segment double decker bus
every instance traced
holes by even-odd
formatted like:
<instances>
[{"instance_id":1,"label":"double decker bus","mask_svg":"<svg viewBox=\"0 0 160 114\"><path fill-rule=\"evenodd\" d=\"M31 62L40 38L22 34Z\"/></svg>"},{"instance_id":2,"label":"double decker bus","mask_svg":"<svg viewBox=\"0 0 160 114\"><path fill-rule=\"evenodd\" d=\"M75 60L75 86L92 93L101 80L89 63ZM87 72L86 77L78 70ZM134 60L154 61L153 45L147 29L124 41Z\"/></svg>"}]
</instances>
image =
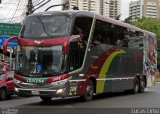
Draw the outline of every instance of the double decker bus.
<instances>
[{"instance_id":1,"label":"double decker bus","mask_svg":"<svg viewBox=\"0 0 160 114\"><path fill-rule=\"evenodd\" d=\"M108 92L112 92L129 90L135 93L144 92L145 88L155 84L157 61L157 53L156 34L146 31L125 23L109 18L104 17L100 15L89 12L81 11L55 11L53 12L44 12L30 15L24 20L19 37L13 37L6 40L3 46L4 52L5 53L7 49L7 45L10 40L16 39L18 43L16 54L16 69L14 77L15 85L15 90L19 95L40 96L41 99L46 102L50 101L54 97L58 97L79 96L87 101L92 99L94 94L99 94Z\"/></svg>"}]
</instances>

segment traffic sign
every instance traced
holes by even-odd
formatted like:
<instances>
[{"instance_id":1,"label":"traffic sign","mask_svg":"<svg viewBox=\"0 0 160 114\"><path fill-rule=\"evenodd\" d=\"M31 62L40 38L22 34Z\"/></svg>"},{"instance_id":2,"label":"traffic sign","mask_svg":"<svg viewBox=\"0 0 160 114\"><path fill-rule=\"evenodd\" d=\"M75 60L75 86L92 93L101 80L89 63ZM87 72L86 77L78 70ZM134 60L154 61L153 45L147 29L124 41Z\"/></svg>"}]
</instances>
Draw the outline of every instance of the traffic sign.
<instances>
[{"instance_id":1,"label":"traffic sign","mask_svg":"<svg viewBox=\"0 0 160 114\"><path fill-rule=\"evenodd\" d=\"M0 23L0 35L6 35L15 36L19 34L21 27L22 26L18 23L14 24L6 23Z\"/></svg>"},{"instance_id":2,"label":"traffic sign","mask_svg":"<svg viewBox=\"0 0 160 114\"><path fill-rule=\"evenodd\" d=\"M7 39L11 36L0 36L0 46L2 46L6 39ZM8 47L13 47L17 46L17 41L16 40L12 40L8 43Z\"/></svg>"}]
</instances>

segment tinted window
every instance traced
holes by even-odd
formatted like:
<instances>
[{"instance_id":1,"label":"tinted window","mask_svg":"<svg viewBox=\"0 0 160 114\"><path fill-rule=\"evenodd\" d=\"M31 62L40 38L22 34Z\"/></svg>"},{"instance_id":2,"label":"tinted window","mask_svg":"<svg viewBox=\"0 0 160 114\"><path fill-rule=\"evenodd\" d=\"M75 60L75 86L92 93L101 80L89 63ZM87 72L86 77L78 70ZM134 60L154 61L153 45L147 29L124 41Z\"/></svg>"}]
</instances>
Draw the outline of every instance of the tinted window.
<instances>
[{"instance_id":1,"label":"tinted window","mask_svg":"<svg viewBox=\"0 0 160 114\"><path fill-rule=\"evenodd\" d=\"M92 23L93 19L94 18L86 17L76 17L75 21L73 25L72 31L72 35L78 35L83 34L84 36L84 38L88 39L91 28Z\"/></svg>"},{"instance_id":2,"label":"tinted window","mask_svg":"<svg viewBox=\"0 0 160 114\"><path fill-rule=\"evenodd\" d=\"M110 38L109 38L111 34L110 35L109 31L111 27L111 24L98 20L97 19L94 32L92 40L92 45L95 46L101 44L110 44Z\"/></svg>"},{"instance_id":3,"label":"tinted window","mask_svg":"<svg viewBox=\"0 0 160 114\"><path fill-rule=\"evenodd\" d=\"M84 58L85 53L88 40L89 35L90 33L91 27L93 20L93 18L89 17L84 17L80 16L82 17L76 17L75 20L74 25L73 23L72 35L84 35L81 37L83 37L81 41L71 41L70 44L69 48L68 61L67 60L68 64L67 64L68 66L68 71L72 71L78 69L82 66Z\"/></svg>"},{"instance_id":4,"label":"tinted window","mask_svg":"<svg viewBox=\"0 0 160 114\"><path fill-rule=\"evenodd\" d=\"M142 49L143 47L143 42L144 36L142 32L131 30L129 30L128 35L129 39L128 37L128 44L129 48L137 48Z\"/></svg>"},{"instance_id":5,"label":"tinted window","mask_svg":"<svg viewBox=\"0 0 160 114\"><path fill-rule=\"evenodd\" d=\"M23 27L22 25L21 37L28 38L48 38L61 37L65 36L69 34L69 20L70 20L69 16L65 15L59 15L55 14L57 15L41 16L32 16L27 18L24 22Z\"/></svg>"},{"instance_id":6,"label":"tinted window","mask_svg":"<svg viewBox=\"0 0 160 114\"><path fill-rule=\"evenodd\" d=\"M96 24L92 40L92 46L95 46L100 44L104 44L113 45L121 47L138 48L143 48L143 37L144 37L143 33L138 31L134 31L130 29L117 25L110 23L99 20L98 21L97 19Z\"/></svg>"}]
</instances>

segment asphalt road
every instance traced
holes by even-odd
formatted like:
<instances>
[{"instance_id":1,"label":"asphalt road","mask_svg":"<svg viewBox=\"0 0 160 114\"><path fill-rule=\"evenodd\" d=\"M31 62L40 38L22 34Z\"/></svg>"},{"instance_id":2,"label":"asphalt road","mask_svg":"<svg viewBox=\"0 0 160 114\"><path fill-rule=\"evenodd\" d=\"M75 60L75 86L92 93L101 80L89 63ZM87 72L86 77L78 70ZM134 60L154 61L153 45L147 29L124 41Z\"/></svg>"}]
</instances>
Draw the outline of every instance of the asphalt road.
<instances>
[{"instance_id":1,"label":"asphalt road","mask_svg":"<svg viewBox=\"0 0 160 114\"><path fill-rule=\"evenodd\" d=\"M92 112L92 114L94 113L105 114L107 108L107 111L112 111L112 113L117 113L118 110L119 114L124 113L123 111L128 111L129 113L133 113L137 112L133 109L141 108L145 108L144 109L149 108L153 109L154 108L159 108L151 111L156 111L155 114L160 114L160 87L160 83L157 83L156 85L150 88L147 88L144 93L139 94L135 94L135 95L124 92L110 93L95 96L93 100L88 102L83 102L78 98L67 98L63 99L57 98L59 99L53 99L52 102L47 104L43 103L39 97L27 97L25 98L13 96L10 100L2 101L0 101L0 107L1 109L0 114L7 114L3 112L4 110L8 110L16 112L15 114L22 114L20 113L27 114L35 114L35 113L39 114L50 113L52 112L53 114L62 113L68 114L73 113L87 113L87 114Z\"/></svg>"}]
</instances>

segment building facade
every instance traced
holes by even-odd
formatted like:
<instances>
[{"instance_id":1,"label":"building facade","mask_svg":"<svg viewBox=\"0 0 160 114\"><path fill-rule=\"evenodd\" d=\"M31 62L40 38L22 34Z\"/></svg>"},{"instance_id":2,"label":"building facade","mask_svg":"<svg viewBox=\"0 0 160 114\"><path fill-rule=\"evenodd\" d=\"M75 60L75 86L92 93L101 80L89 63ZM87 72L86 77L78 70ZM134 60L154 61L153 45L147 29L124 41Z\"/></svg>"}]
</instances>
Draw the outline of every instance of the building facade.
<instances>
[{"instance_id":1,"label":"building facade","mask_svg":"<svg viewBox=\"0 0 160 114\"><path fill-rule=\"evenodd\" d=\"M143 16L145 17L156 18L160 19L160 0L144 0L144 1L143 5L144 3L143 8Z\"/></svg>"},{"instance_id":2,"label":"building facade","mask_svg":"<svg viewBox=\"0 0 160 114\"><path fill-rule=\"evenodd\" d=\"M101 13L99 11L101 10L99 9L100 7L99 8L100 4L99 0L70 0L70 7L71 9L76 6L77 7L80 9L78 10L89 11L96 13Z\"/></svg>"},{"instance_id":3,"label":"building facade","mask_svg":"<svg viewBox=\"0 0 160 114\"><path fill-rule=\"evenodd\" d=\"M120 15L121 6L121 2L120 1L122 0L70 0L70 7L71 9L75 6L79 8L79 10L89 11L103 15L107 17L110 17L115 19L118 15Z\"/></svg>"},{"instance_id":4,"label":"building facade","mask_svg":"<svg viewBox=\"0 0 160 114\"><path fill-rule=\"evenodd\" d=\"M116 19L120 14L121 6L121 1L119 0L110 0L110 5L109 3L110 7L109 12L110 12L109 17Z\"/></svg>"},{"instance_id":5,"label":"building facade","mask_svg":"<svg viewBox=\"0 0 160 114\"><path fill-rule=\"evenodd\" d=\"M160 0L139 0L137 1L131 2L129 5L129 15L132 19L134 21L140 18L144 17L155 18L160 19Z\"/></svg>"}]
</instances>

